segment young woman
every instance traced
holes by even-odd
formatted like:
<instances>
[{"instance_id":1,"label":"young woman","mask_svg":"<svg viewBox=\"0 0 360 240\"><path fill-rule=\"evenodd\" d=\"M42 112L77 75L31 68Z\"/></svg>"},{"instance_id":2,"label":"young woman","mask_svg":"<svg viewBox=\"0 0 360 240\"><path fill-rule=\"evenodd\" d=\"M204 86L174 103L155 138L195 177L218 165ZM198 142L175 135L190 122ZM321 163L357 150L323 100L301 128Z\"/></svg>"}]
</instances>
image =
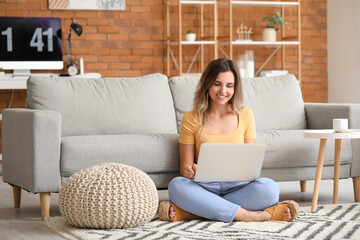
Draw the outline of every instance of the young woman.
<instances>
[{"instance_id":1,"label":"young woman","mask_svg":"<svg viewBox=\"0 0 360 240\"><path fill-rule=\"evenodd\" d=\"M247 107L242 105L243 101L241 79L232 60L218 59L211 62L207 67L201 77L194 97L193 110L184 114L181 125L179 141L180 161L180 171L181 177L174 178L169 184L168 189L170 201L161 202L159 206L159 216L161 220L178 221L202 218L227 222L236 221L265 221L269 220L280 221L291 221L297 216L299 208L297 203L290 200L279 203L279 187L272 179L260 178L250 182L193 182L196 171L196 165L193 159L197 160L201 144L205 142L214 143L256 143L255 125L252 111Z\"/></svg>"}]
</instances>

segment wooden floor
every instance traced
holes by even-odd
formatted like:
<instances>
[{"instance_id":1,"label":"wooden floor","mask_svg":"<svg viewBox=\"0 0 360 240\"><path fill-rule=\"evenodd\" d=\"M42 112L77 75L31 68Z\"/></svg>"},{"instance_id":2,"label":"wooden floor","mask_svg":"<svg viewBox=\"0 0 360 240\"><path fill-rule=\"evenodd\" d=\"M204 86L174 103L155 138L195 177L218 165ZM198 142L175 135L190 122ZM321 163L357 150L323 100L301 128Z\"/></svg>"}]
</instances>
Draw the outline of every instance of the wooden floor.
<instances>
[{"instance_id":1,"label":"wooden floor","mask_svg":"<svg viewBox=\"0 0 360 240\"><path fill-rule=\"evenodd\" d=\"M1 176L0 179L0 240L34 239L39 240L48 239L55 240L63 238L51 230L41 221L40 210L40 205L39 194L34 194L23 191L22 194L22 203L20 209L14 209L13 205L12 188L7 184L3 183ZM307 191L303 193L300 192L300 186L299 182L279 182L280 189L281 191L280 200L292 199L299 202L300 206L311 206L313 185L313 181L308 181L307 186ZM339 203L347 203L354 202L352 179L347 179L345 180L340 180L339 189ZM333 181L329 180L321 181L319 197L319 204L328 204L332 203L332 187ZM58 194L51 194L51 216L61 216L58 207ZM159 199L163 200L167 199L167 191L159 191Z\"/></svg>"}]
</instances>

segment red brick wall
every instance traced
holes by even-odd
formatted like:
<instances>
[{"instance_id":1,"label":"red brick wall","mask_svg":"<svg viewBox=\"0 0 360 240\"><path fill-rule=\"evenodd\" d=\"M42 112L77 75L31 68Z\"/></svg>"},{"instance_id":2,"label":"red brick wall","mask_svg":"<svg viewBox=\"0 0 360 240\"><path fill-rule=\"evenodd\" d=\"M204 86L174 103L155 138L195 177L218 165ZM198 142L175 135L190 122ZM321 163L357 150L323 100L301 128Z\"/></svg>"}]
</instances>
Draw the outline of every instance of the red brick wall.
<instances>
[{"instance_id":1,"label":"red brick wall","mask_svg":"<svg viewBox=\"0 0 360 240\"><path fill-rule=\"evenodd\" d=\"M155 72L166 73L166 49L164 40L166 28L164 0L126 0L126 10L122 11L58 10L48 10L48 0L0 0L0 16L61 17L63 26L63 39L66 39L69 28L71 17L74 17L76 22L83 26L83 33L80 37L73 35L72 44L74 57L82 57L85 63L84 72L100 72L104 77L113 76L138 76ZM301 0L302 32L302 87L304 102L327 102L327 37L326 0ZM254 39L259 39L265 23L261 22L263 13L273 14L275 10L267 8L248 8L242 12L237 6L234 10L234 30L242 21L246 24L253 24L254 32ZM187 19L184 23L184 32L189 28L196 28L200 23L192 13L199 13L198 8L184 7L184 15ZM296 65L296 59L297 53L296 48L290 48L286 51L287 67L291 73L297 74ZM26 96L26 91L15 91L12 107L23 107ZM289 21L287 33L293 34L296 27L296 20L291 16L295 13L292 9L285 11L286 20ZM12 91L0 91L0 112L8 106ZM255 48L255 61L264 61L266 57L273 50L266 48ZM220 9L219 14L219 32L227 32L226 26L228 14ZM281 57L280 51L265 69L278 68ZM205 15L208 25L212 25L212 13L210 12ZM209 58L213 58L213 50L209 48L208 53ZM191 59L190 54L187 54L185 60L188 64ZM243 50L236 49L233 54L236 55ZM188 49L186 53L193 53L194 49ZM199 67L198 61L194 67ZM256 67L261 66L257 62ZM208 26L210 32L212 27ZM184 68L188 67L184 63Z\"/></svg>"}]
</instances>

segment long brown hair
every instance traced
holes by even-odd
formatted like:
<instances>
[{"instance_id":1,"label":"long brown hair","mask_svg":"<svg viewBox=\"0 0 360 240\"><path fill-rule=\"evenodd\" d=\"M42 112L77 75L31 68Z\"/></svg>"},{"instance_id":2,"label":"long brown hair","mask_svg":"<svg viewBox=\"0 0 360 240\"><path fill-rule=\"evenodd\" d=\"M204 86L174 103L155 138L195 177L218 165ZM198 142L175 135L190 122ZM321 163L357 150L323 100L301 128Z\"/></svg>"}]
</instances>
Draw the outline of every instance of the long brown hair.
<instances>
[{"instance_id":1,"label":"long brown hair","mask_svg":"<svg viewBox=\"0 0 360 240\"><path fill-rule=\"evenodd\" d=\"M199 82L197 86L194 98L193 105L193 109L199 118L200 126L201 130L207 121L207 113L209 109L210 105L210 101L209 90L216 80L219 74L223 72L231 71L233 73L235 81L234 88L234 94L228 103L231 111L235 114L239 114L240 113L243 102L242 85L239 73L233 61L228 59L217 59L210 62L202 74Z\"/></svg>"}]
</instances>

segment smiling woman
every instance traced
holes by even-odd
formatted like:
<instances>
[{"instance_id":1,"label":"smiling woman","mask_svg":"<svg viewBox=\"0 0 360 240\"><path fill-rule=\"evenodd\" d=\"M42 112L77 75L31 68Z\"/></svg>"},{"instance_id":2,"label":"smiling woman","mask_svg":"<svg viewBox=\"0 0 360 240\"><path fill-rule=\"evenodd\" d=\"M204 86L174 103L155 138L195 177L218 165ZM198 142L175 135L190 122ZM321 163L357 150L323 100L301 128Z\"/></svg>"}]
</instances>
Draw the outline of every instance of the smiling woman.
<instances>
[{"instance_id":1,"label":"smiling woman","mask_svg":"<svg viewBox=\"0 0 360 240\"><path fill-rule=\"evenodd\" d=\"M269 220L280 221L291 221L298 215L298 204L293 201L289 201L278 203L279 197L279 187L272 179L264 178L257 178L251 181L222 182L218 181L204 182L193 181L196 172L201 143L256 143L256 136L254 119L252 111L247 107L243 105L243 96L240 77L233 62L226 59L218 59L210 62L201 77L194 98L193 110L185 113L182 119L179 139L180 171L181 177L174 178L169 184L168 189L170 202L166 201L161 203L159 207L159 217L163 220L178 221L202 218L226 222L239 221L265 221ZM219 158L219 165L223 164Z\"/></svg>"}]
</instances>

